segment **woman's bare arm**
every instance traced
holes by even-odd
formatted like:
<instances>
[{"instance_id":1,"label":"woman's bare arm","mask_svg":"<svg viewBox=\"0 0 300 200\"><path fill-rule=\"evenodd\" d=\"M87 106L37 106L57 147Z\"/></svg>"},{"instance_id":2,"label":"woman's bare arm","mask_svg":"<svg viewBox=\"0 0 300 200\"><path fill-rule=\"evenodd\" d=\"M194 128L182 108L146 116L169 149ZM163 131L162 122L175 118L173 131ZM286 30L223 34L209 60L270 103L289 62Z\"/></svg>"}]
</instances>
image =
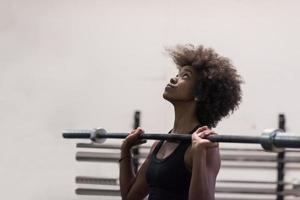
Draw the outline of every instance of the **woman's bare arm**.
<instances>
[{"instance_id":1,"label":"woman's bare arm","mask_svg":"<svg viewBox=\"0 0 300 200\"><path fill-rule=\"evenodd\" d=\"M189 200L214 200L216 178L220 167L220 159L219 150L217 147L213 148L204 148L200 147L195 153L198 154L193 156L191 166L192 164L192 175L190 187L189 192Z\"/></svg>"},{"instance_id":2,"label":"woman's bare arm","mask_svg":"<svg viewBox=\"0 0 300 200\"><path fill-rule=\"evenodd\" d=\"M192 174L189 191L189 200L214 200L216 178L220 168L220 157L218 145L217 143L213 143L204 138L212 134L216 134L212 130L208 129L209 128L205 126L200 128L192 134L192 144L188 150L187 150L185 158L185 162L190 169Z\"/></svg>"},{"instance_id":3,"label":"woman's bare arm","mask_svg":"<svg viewBox=\"0 0 300 200\"><path fill-rule=\"evenodd\" d=\"M121 195L123 200L142 200L148 193L148 187L145 174L147 169L149 165L150 157L155 146L156 146L157 142L155 142L152 146L149 154L144 162L138 171L137 174L134 173L130 150L126 149L127 148L122 149L121 154L121 158L125 158L120 162L120 175L119 179L120 183L120 187Z\"/></svg>"}]
</instances>

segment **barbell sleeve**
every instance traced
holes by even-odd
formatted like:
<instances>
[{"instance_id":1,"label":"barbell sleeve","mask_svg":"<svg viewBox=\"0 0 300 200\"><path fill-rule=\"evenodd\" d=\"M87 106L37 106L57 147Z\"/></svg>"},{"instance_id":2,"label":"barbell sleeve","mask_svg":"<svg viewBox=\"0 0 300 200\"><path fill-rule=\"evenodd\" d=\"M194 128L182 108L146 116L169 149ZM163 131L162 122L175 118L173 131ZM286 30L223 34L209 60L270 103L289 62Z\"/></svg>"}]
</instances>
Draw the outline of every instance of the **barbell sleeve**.
<instances>
[{"instance_id":1,"label":"barbell sleeve","mask_svg":"<svg viewBox=\"0 0 300 200\"><path fill-rule=\"evenodd\" d=\"M277 134L275 138L274 139L274 145L277 147L281 147L283 148L288 146L290 148L300 148L300 137L298 136L292 136L281 134Z\"/></svg>"}]
</instances>

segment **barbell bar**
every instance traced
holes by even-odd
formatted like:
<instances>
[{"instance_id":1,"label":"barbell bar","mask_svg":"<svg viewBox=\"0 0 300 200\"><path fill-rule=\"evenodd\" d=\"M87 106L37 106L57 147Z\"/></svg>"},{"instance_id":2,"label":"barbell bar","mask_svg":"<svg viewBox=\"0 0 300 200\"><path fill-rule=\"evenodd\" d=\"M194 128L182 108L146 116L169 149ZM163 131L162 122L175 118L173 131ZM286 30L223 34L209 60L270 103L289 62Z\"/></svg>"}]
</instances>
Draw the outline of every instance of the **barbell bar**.
<instances>
[{"instance_id":1,"label":"barbell bar","mask_svg":"<svg viewBox=\"0 0 300 200\"><path fill-rule=\"evenodd\" d=\"M280 130L270 130L265 132L260 136L252 136L230 135L210 135L206 138L212 142L231 143L261 144L264 150L269 151L282 151L282 148L300 148L300 136L293 135L286 133L284 133ZM96 143L103 143L107 139L123 139L127 137L129 133L107 133L106 129L100 128L89 130L63 130L63 138L70 139L90 139ZM191 135L174 133L169 134L153 133L144 133L146 134L141 134L140 139L153 140L176 140L188 142L191 142Z\"/></svg>"}]
</instances>

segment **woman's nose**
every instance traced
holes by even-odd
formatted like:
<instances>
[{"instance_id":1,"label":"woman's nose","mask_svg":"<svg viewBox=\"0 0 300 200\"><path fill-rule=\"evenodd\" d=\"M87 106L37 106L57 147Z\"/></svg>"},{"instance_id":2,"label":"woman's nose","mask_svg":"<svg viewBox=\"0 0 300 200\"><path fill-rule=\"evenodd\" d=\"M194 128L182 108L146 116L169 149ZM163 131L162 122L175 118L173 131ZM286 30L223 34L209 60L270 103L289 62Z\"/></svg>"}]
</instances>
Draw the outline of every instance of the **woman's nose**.
<instances>
[{"instance_id":1,"label":"woman's nose","mask_svg":"<svg viewBox=\"0 0 300 200\"><path fill-rule=\"evenodd\" d=\"M175 84L177 82L177 78L175 77L174 77L170 79L170 83L173 84Z\"/></svg>"}]
</instances>

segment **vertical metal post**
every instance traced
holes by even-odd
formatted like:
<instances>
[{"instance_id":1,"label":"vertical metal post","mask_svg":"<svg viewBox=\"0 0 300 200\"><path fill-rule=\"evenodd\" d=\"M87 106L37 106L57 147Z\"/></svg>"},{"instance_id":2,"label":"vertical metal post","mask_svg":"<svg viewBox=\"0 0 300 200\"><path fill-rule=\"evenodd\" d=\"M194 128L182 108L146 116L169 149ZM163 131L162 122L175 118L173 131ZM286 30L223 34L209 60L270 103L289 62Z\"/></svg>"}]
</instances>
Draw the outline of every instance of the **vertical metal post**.
<instances>
[{"instance_id":1,"label":"vertical metal post","mask_svg":"<svg viewBox=\"0 0 300 200\"><path fill-rule=\"evenodd\" d=\"M285 151L278 153L277 158L277 198L275 199L280 200L284 200L284 196L282 193L284 190L284 171L285 165L284 161L285 155ZM284 114L279 114L279 126L278 128L285 132L286 131L285 122L286 121L285 116Z\"/></svg>"},{"instance_id":2,"label":"vertical metal post","mask_svg":"<svg viewBox=\"0 0 300 200\"><path fill-rule=\"evenodd\" d=\"M134 157L133 161L134 171L137 172L139 165L139 159L137 158L140 152L139 153L139 148L138 146L134 148L132 152ZM140 111L135 111L134 116L134 123L133 128L135 129L139 127L140 125Z\"/></svg>"}]
</instances>

